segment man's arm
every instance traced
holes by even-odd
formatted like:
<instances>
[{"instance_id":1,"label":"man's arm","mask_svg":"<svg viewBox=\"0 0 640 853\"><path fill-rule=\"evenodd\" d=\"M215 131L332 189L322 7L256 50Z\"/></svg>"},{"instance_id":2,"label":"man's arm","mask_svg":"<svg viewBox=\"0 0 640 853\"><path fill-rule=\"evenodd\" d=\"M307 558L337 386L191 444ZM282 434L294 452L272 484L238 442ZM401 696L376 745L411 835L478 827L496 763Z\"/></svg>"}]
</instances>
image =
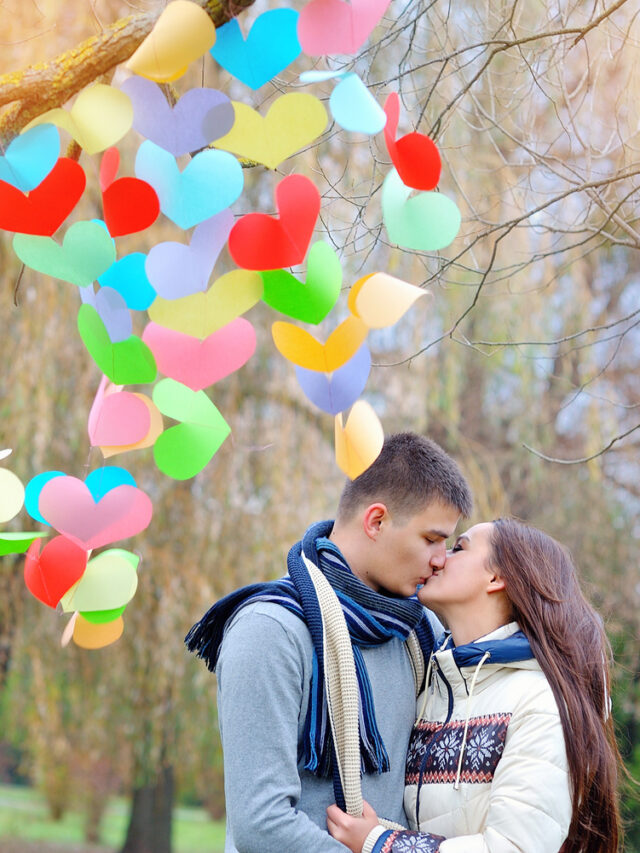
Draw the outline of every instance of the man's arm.
<instances>
[{"instance_id":1,"label":"man's arm","mask_svg":"<svg viewBox=\"0 0 640 853\"><path fill-rule=\"evenodd\" d=\"M225 763L225 789L228 824L236 849L241 853L344 853L344 846L332 838L297 807L301 792L301 782L298 770L298 723L306 714L306 708L301 708L308 671L304 670L308 652L298 632L286 629L285 621L297 618L276 605L261 604L239 614L224 639L216 672L219 684L218 709Z\"/></svg>"}]
</instances>

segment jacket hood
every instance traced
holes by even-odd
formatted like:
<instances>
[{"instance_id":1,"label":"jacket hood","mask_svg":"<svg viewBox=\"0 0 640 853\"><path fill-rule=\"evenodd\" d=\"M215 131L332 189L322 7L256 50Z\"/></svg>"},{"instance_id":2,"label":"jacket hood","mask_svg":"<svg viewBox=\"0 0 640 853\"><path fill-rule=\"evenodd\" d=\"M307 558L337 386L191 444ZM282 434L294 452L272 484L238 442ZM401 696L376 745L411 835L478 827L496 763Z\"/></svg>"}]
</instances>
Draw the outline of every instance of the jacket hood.
<instances>
[{"instance_id":1,"label":"jacket hood","mask_svg":"<svg viewBox=\"0 0 640 853\"><path fill-rule=\"evenodd\" d=\"M538 665L528 640L517 622L511 622L480 638L470 643L456 647L449 632L446 632L436 652L437 657L441 652L449 651L458 668L476 667L484 658L484 666L498 665L526 669L537 669Z\"/></svg>"}]
</instances>

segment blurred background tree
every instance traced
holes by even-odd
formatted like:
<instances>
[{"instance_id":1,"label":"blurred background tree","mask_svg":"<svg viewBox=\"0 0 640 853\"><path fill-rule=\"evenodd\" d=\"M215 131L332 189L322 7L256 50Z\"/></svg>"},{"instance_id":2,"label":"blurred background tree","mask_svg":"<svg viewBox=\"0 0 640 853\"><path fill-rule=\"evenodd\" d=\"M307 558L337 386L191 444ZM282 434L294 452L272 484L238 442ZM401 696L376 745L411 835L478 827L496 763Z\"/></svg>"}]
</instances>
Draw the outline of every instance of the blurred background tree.
<instances>
[{"instance_id":1,"label":"blurred background tree","mask_svg":"<svg viewBox=\"0 0 640 853\"><path fill-rule=\"evenodd\" d=\"M353 65L379 100L397 89L404 104L399 133L415 129L434 135L443 156L442 191L456 200L463 214L462 232L451 247L435 256L390 246L381 223L380 186L390 164L381 136L369 140L331 126L316 146L280 166L279 175L298 170L313 177L323 196L322 229L342 255L345 289L363 273L383 269L431 291L396 327L370 335L375 365L365 393L388 431L413 429L433 436L460 460L476 494L475 521L510 512L541 526L571 548L609 633L616 656L613 704L626 766L640 777L640 583L638 579L638 450L640 274L638 215L640 112L639 20L633 2L459 2L395 0L355 63L340 57L328 61L333 68ZM183 484L158 474L150 450L113 458L131 471L154 501L153 525L130 545L141 554L139 593L126 610L124 637L99 653L59 647L62 619L30 598L23 585L21 560L4 559L0 568L0 663L2 751L12 780L19 774L44 792L53 815L82 804L88 840L97 838L102 810L111 792L126 791L134 805L124 853L169 851L172 802L202 802L218 817L224 810L221 755L217 738L214 677L184 652L181 638L212 601L241 584L283 574L287 549L313 519L331 516L343 481L333 459L333 422L306 403L290 367L275 353L268 330L274 313L261 304L249 314L258 332L257 354L243 369L208 390L234 431L204 472ZM99 450L89 451L85 420L100 377L74 329L78 300L74 287L21 269L6 234L1 235L3 294L0 304L5 360L1 376L1 445L15 448L9 464L25 481L44 470L59 469L80 477L103 463ZM141 1L135 9L120 0L12 1L0 8L4 44L0 70L0 133L7 141L33 111L42 111L97 74L110 81L117 54L103 32L127 14L131 51L165 4ZM207 57L174 85L178 95L194 85L217 87L264 110L278 94L300 87L296 74L313 63L304 58L252 96ZM246 190L236 212L270 209L275 176L261 167L246 171ZM95 34L95 41L71 75L68 90L42 84L56 56ZM184 237L166 221L119 243L120 251L145 251L159 241ZM77 219L100 216L96 160L81 154L90 184ZM640 852L640 807L631 790L623 795L628 824L626 850ZM120 146L124 173L131 173L138 140L132 132ZM244 26L273 4L260 0L240 16ZM38 62L33 88L13 72ZM326 101L331 83L312 89ZM216 276L232 266L223 254ZM209 2L213 14L224 14L225 6Z\"/></svg>"}]
</instances>

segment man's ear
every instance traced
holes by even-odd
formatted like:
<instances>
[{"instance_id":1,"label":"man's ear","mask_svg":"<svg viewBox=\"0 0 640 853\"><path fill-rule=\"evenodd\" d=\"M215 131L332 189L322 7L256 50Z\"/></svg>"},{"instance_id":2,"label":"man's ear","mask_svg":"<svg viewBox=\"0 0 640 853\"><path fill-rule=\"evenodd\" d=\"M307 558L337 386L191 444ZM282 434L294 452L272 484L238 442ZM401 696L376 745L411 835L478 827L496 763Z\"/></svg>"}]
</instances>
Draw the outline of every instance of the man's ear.
<instances>
[{"instance_id":1,"label":"man's ear","mask_svg":"<svg viewBox=\"0 0 640 853\"><path fill-rule=\"evenodd\" d=\"M487 593L490 594L500 592L505 590L505 581L499 575L491 574L489 582L487 586Z\"/></svg>"},{"instance_id":2,"label":"man's ear","mask_svg":"<svg viewBox=\"0 0 640 853\"><path fill-rule=\"evenodd\" d=\"M362 524L364 532L370 539L375 540L378 538L381 529L384 522L390 519L386 506L382 503L375 503L368 506L365 510L362 516Z\"/></svg>"}]
</instances>

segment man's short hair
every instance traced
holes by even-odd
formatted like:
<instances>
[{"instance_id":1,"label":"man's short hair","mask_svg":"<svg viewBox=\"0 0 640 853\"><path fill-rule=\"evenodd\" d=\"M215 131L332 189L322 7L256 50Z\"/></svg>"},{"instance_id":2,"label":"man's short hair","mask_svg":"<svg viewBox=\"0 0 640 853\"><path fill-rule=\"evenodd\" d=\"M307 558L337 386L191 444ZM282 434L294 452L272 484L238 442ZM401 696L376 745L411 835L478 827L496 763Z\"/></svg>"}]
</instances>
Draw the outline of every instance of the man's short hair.
<instances>
[{"instance_id":1,"label":"man's short hair","mask_svg":"<svg viewBox=\"0 0 640 853\"><path fill-rule=\"evenodd\" d=\"M472 499L470 489L456 462L435 442L415 433L405 432L390 435L385 439L381 453L371 466L357 478L346 483L339 502L337 517L342 521L349 521L359 509L377 502L383 503L392 515L400 519L411 517L433 502L440 502L458 509L463 516L468 517L472 509Z\"/></svg>"}]
</instances>

